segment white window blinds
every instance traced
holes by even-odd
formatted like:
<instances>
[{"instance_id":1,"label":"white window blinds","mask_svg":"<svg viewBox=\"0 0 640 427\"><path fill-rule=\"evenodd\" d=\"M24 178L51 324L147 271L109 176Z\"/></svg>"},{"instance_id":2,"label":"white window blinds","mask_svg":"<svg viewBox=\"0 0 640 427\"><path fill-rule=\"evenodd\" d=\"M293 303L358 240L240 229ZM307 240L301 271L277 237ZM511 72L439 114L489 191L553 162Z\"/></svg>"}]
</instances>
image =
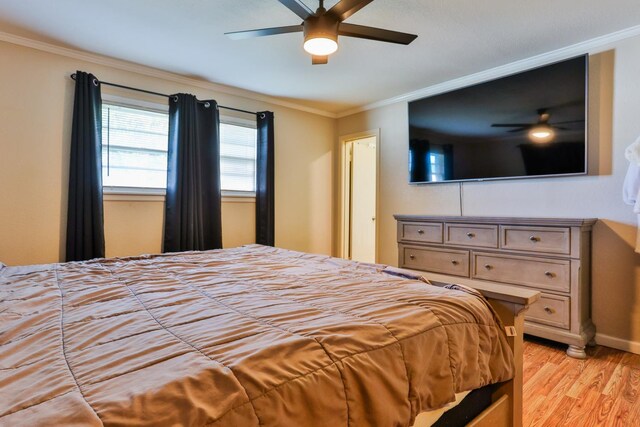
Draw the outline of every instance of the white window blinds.
<instances>
[{"instance_id":1,"label":"white window blinds","mask_svg":"<svg viewBox=\"0 0 640 427\"><path fill-rule=\"evenodd\" d=\"M117 105L103 104L102 111L103 126L102 139L103 186L110 187L157 188L166 188L167 149L168 143L168 114L136 108L125 107Z\"/></svg>"},{"instance_id":2,"label":"white window blinds","mask_svg":"<svg viewBox=\"0 0 640 427\"><path fill-rule=\"evenodd\" d=\"M256 160L256 144L257 132L255 128L227 123L221 123L220 128L220 132L221 146L220 151L221 173L221 186L223 190L255 192Z\"/></svg>"},{"instance_id":3,"label":"white window blinds","mask_svg":"<svg viewBox=\"0 0 640 427\"><path fill-rule=\"evenodd\" d=\"M168 143L168 116L167 112L153 111L136 107L103 103L102 112L103 126L102 145L103 167L103 187L162 189L166 188L167 151ZM220 123L220 152L221 188L226 191L255 192L256 159L256 139L257 133L255 127L233 123Z\"/></svg>"}]
</instances>

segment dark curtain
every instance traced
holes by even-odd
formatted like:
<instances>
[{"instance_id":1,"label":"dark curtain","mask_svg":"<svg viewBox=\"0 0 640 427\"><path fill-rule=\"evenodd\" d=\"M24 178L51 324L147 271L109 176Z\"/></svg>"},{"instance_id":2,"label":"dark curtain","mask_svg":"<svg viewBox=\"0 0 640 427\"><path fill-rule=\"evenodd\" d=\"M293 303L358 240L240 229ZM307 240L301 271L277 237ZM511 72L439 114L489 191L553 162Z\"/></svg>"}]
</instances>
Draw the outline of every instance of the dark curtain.
<instances>
[{"instance_id":1,"label":"dark curtain","mask_svg":"<svg viewBox=\"0 0 640 427\"><path fill-rule=\"evenodd\" d=\"M164 236L164 252L217 249L222 247L220 167L219 115L216 101L198 101L195 96L187 94L179 94L170 97L167 187L166 194Z\"/></svg>"},{"instance_id":2,"label":"dark curtain","mask_svg":"<svg viewBox=\"0 0 640 427\"><path fill-rule=\"evenodd\" d=\"M411 139L409 143L409 178L410 182L424 182L429 181L430 175L430 163L429 158L430 144L428 140L424 139Z\"/></svg>"},{"instance_id":3,"label":"dark curtain","mask_svg":"<svg viewBox=\"0 0 640 427\"><path fill-rule=\"evenodd\" d=\"M274 116L273 112L266 111L258 113L257 118L257 138L256 179L256 243L266 245L273 246L275 233L274 220Z\"/></svg>"},{"instance_id":4,"label":"dark curtain","mask_svg":"<svg viewBox=\"0 0 640 427\"><path fill-rule=\"evenodd\" d=\"M103 209L101 136L102 132L101 107L101 94L99 82L92 74L77 71L75 75L75 91L71 140L66 243L66 261L78 261L104 257L105 251Z\"/></svg>"}]
</instances>

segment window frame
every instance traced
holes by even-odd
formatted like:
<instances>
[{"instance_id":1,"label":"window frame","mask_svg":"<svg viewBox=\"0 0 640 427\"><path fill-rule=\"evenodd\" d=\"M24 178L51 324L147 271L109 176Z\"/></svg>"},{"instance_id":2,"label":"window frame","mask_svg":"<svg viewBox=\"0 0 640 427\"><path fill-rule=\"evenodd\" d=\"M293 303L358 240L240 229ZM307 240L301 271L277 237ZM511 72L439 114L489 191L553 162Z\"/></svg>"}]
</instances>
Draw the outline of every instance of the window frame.
<instances>
[{"instance_id":1,"label":"window frame","mask_svg":"<svg viewBox=\"0 0 640 427\"><path fill-rule=\"evenodd\" d=\"M166 189L162 188L129 187L111 186L103 186L103 194L107 200L125 200L130 201L138 198L143 199L149 198L151 200L157 201L160 196L163 201L166 194ZM102 94L102 101L107 104L168 114L170 109L168 105L131 98L123 97L111 94ZM256 129L257 125L256 121L228 115L220 115L220 123L246 127ZM223 198L251 198L255 199L256 195L255 191L222 190L221 194ZM254 175L254 183L256 178Z\"/></svg>"}]
</instances>

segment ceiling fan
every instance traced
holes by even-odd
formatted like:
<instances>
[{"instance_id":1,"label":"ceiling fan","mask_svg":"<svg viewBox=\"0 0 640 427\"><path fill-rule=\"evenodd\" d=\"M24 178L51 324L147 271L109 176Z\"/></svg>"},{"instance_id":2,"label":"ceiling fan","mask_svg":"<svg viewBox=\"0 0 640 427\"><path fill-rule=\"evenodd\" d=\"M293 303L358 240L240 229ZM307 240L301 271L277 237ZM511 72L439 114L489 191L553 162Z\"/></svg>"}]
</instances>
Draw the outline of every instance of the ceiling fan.
<instances>
[{"instance_id":1,"label":"ceiling fan","mask_svg":"<svg viewBox=\"0 0 640 427\"><path fill-rule=\"evenodd\" d=\"M568 130L568 128L559 126L573 123L584 122L584 120L577 120L549 123L550 118L551 116L547 109L537 109L538 119L536 123L500 123L490 125L493 127L502 127L515 128L507 132L514 133L528 131L529 138L535 142L542 142L540 143L550 142L555 136L555 130Z\"/></svg>"},{"instance_id":2,"label":"ceiling fan","mask_svg":"<svg viewBox=\"0 0 640 427\"><path fill-rule=\"evenodd\" d=\"M295 25L234 32L224 33L233 40L273 35L289 33L304 32L304 49L312 55L312 64L327 64L329 55L335 52L338 47L338 36L353 37L385 42L408 45L418 37L416 35L342 22L374 0L341 0L329 10L324 9L324 0L319 0L319 8L314 12L300 0L277 0L303 20L301 24Z\"/></svg>"}]
</instances>

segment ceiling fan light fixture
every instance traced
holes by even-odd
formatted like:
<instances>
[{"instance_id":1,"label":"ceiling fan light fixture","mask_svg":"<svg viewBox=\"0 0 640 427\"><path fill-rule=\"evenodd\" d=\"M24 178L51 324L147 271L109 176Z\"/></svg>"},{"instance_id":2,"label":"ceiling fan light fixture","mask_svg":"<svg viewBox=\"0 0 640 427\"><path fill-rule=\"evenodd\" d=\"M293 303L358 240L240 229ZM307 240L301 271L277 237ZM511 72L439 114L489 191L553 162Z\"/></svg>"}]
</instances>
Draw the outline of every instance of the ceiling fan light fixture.
<instances>
[{"instance_id":1,"label":"ceiling fan light fixture","mask_svg":"<svg viewBox=\"0 0 640 427\"><path fill-rule=\"evenodd\" d=\"M304 27L304 50L310 54L316 56L327 56L337 51L338 47L338 29L339 25L338 21L325 15L315 16L309 18L303 23Z\"/></svg>"},{"instance_id":2,"label":"ceiling fan light fixture","mask_svg":"<svg viewBox=\"0 0 640 427\"><path fill-rule=\"evenodd\" d=\"M326 56L332 54L337 51L338 45L336 40L325 36L315 37L309 38L305 41L303 46L305 51L312 55L317 56Z\"/></svg>"},{"instance_id":3,"label":"ceiling fan light fixture","mask_svg":"<svg viewBox=\"0 0 640 427\"><path fill-rule=\"evenodd\" d=\"M541 143L545 143L549 142L553 140L555 136L555 132L550 126L542 124L534 127L529 130L528 135L530 139L534 142Z\"/></svg>"}]
</instances>

